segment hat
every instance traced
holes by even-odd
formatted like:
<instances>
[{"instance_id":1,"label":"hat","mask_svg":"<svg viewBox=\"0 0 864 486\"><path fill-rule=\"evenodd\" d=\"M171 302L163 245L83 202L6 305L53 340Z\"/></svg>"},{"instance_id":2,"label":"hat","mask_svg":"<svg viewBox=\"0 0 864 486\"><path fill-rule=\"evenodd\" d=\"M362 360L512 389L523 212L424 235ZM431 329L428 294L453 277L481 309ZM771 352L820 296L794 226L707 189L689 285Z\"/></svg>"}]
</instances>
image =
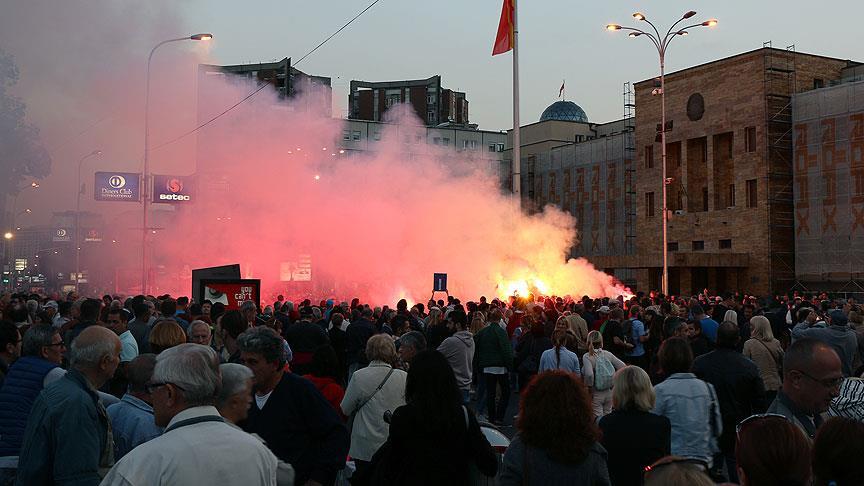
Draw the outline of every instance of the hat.
<instances>
[{"instance_id":1,"label":"hat","mask_svg":"<svg viewBox=\"0 0 864 486\"><path fill-rule=\"evenodd\" d=\"M830 312L829 315L832 325L836 325L843 326L847 325L848 319L841 309L837 309Z\"/></svg>"},{"instance_id":2,"label":"hat","mask_svg":"<svg viewBox=\"0 0 864 486\"><path fill-rule=\"evenodd\" d=\"M58 309L58 303L55 301L52 300L47 302L43 305L43 308L49 308Z\"/></svg>"},{"instance_id":3,"label":"hat","mask_svg":"<svg viewBox=\"0 0 864 486\"><path fill-rule=\"evenodd\" d=\"M608 314L610 312L610 308L607 306L601 306L598 310L599 314L600 313Z\"/></svg>"}]
</instances>

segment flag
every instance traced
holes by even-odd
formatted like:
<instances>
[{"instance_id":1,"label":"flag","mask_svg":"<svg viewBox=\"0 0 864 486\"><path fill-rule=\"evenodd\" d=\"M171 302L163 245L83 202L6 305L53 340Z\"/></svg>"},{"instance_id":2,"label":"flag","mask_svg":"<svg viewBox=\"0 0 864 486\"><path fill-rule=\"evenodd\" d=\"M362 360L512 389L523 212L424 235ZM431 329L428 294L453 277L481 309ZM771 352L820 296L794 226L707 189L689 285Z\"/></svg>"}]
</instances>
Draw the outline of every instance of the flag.
<instances>
[{"instance_id":1,"label":"flag","mask_svg":"<svg viewBox=\"0 0 864 486\"><path fill-rule=\"evenodd\" d=\"M565 86L565 82L563 81L562 80L562 84L559 90L559 97L561 97L564 91Z\"/></svg>"},{"instance_id":2,"label":"flag","mask_svg":"<svg viewBox=\"0 0 864 486\"><path fill-rule=\"evenodd\" d=\"M510 51L514 48L515 31L514 18L515 0L503 0L502 11L497 34L493 48L492 56Z\"/></svg>"}]
</instances>

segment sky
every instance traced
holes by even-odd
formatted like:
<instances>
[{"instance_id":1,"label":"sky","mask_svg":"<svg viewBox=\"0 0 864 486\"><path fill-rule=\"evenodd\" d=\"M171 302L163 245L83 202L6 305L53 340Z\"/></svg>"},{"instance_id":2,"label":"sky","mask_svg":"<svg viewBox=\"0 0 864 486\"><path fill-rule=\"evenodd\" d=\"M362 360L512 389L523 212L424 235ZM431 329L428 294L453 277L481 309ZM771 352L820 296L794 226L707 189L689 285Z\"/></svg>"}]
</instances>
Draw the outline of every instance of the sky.
<instances>
[{"instance_id":1,"label":"sky","mask_svg":"<svg viewBox=\"0 0 864 486\"><path fill-rule=\"evenodd\" d=\"M144 71L148 50L161 39L211 31L215 37L206 47L197 42L162 47L154 60L152 108L156 122L151 125L152 141L158 144L192 128L196 125L195 63L229 64L270 61L290 57L297 60L368 5L372 0L281 1L277 0L154 0L146 3L123 0L0 0L0 47L14 56L21 76L11 91L28 104L27 120L39 129L53 159L53 169L38 191L24 191L16 207L35 207L29 223L47 223L50 212L74 208L76 168L81 157L97 148L106 152L100 159L86 161L90 171L99 168L140 170ZM719 18L717 27L695 29L690 36L676 39L666 56L668 72L760 48L766 40L781 48L794 44L798 51L864 61L858 24L864 10L861 0L833 0L828 8L813 8L814 3L797 1L619 1L597 2L546 0L519 4L521 107L521 124L536 122L544 108L556 100L562 80L566 80L566 98L580 104L592 122L607 122L623 116L622 84L658 75L658 55L649 41L603 30L609 21L635 26L631 13L640 9L660 26L667 26L690 8L699 12L694 20ZM501 8L501 0L456 1L382 0L360 18L296 67L308 73L333 78L333 116L345 116L349 80L377 81L424 78L440 73L446 88L467 92L471 121L486 130L503 130L512 127L511 54L490 56ZM194 136L160 152L155 170L187 166L194 153ZM97 207L85 197L83 210Z\"/></svg>"}]
</instances>

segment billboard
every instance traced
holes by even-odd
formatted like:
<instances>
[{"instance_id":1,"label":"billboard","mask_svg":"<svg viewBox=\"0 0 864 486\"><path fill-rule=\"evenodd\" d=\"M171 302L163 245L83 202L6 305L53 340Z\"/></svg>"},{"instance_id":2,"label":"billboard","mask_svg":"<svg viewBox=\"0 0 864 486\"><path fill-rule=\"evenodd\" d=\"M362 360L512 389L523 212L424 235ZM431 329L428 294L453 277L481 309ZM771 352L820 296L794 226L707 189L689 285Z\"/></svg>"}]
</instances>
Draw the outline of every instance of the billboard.
<instances>
[{"instance_id":1,"label":"billboard","mask_svg":"<svg viewBox=\"0 0 864 486\"><path fill-rule=\"evenodd\" d=\"M200 284L201 288L200 302L207 300L213 303L220 302L225 305L226 310L238 310L243 302L251 299L260 309L260 280L256 279L235 279L231 280L202 280Z\"/></svg>"},{"instance_id":2,"label":"billboard","mask_svg":"<svg viewBox=\"0 0 864 486\"><path fill-rule=\"evenodd\" d=\"M157 203L186 203L193 200L192 187L192 183L191 178L187 177L168 175L153 175L153 181L152 202Z\"/></svg>"},{"instance_id":3,"label":"billboard","mask_svg":"<svg viewBox=\"0 0 864 486\"><path fill-rule=\"evenodd\" d=\"M52 240L54 242L66 242L71 241L70 231L65 228L57 228L54 232Z\"/></svg>"},{"instance_id":4,"label":"billboard","mask_svg":"<svg viewBox=\"0 0 864 486\"><path fill-rule=\"evenodd\" d=\"M91 229L88 229L84 237L84 242L103 242L103 236L101 231L97 229Z\"/></svg>"},{"instance_id":5,"label":"billboard","mask_svg":"<svg viewBox=\"0 0 864 486\"><path fill-rule=\"evenodd\" d=\"M94 186L94 199L98 201L114 201L139 202L141 195L141 179L140 175L136 173L114 172L96 172Z\"/></svg>"}]
</instances>

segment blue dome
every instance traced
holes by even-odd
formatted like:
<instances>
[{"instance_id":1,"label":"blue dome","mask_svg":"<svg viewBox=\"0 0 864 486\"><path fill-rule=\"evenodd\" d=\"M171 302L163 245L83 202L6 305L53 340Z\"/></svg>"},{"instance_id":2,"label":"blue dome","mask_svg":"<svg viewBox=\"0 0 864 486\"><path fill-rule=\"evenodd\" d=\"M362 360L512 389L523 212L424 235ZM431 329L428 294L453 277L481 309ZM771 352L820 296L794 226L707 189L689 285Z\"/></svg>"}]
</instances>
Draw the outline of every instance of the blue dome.
<instances>
[{"instance_id":1,"label":"blue dome","mask_svg":"<svg viewBox=\"0 0 864 486\"><path fill-rule=\"evenodd\" d=\"M557 101L545 109L540 118L540 121L554 120L583 122L587 123L588 119L583 109L573 102L569 101Z\"/></svg>"}]
</instances>

